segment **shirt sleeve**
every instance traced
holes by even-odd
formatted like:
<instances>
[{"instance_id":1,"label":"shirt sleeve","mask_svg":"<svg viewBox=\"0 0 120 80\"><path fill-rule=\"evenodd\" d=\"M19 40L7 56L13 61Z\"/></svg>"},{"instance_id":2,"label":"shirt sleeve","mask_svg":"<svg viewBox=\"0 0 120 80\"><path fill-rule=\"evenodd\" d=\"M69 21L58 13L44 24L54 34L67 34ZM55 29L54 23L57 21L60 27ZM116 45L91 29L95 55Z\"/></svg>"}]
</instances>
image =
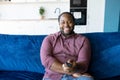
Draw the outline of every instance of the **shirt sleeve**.
<instances>
[{"instance_id":1,"label":"shirt sleeve","mask_svg":"<svg viewBox=\"0 0 120 80\"><path fill-rule=\"evenodd\" d=\"M83 72L86 72L88 68L90 60L91 54L91 48L89 40L85 37L83 40L82 45L81 43L81 47L79 51L78 58L77 62L79 63L83 63L84 64L84 68L85 68Z\"/></svg>"},{"instance_id":2,"label":"shirt sleeve","mask_svg":"<svg viewBox=\"0 0 120 80\"><path fill-rule=\"evenodd\" d=\"M55 59L54 58L52 55L52 50L53 46L52 48L51 38L50 37L46 37L43 41L41 46L40 53L41 61L44 67L50 69L51 66Z\"/></svg>"}]
</instances>

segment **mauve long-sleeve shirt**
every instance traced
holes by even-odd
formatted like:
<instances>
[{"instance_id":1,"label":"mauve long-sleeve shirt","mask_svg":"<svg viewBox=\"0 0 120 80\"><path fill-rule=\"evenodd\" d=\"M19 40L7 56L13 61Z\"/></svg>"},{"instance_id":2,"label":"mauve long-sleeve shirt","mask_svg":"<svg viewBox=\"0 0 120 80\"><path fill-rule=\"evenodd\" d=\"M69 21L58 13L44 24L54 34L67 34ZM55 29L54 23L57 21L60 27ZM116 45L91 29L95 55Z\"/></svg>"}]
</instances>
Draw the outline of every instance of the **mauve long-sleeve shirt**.
<instances>
[{"instance_id":1,"label":"mauve long-sleeve shirt","mask_svg":"<svg viewBox=\"0 0 120 80\"><path fill-rule=\"evenodd\" d=\"M63 36L61 33L62 32L57 32L57 33L49 35L46 37L45 38L43 41L40 52L40 55L42 63L45 68L45 71L44 78L50 78L52 80L60 80L61 78L64 74L58 73L51 70L50 69L50 68L56 58L58 60L62 63L64 63L69 59L75 60L77 62L83 62L87 65L85 66L86 70L85 71L87 70L89 63L91 54L91 50L89 41L86 37L79 34L77 34L75 33L68 37Z\"/></svg>"}]
</instances>

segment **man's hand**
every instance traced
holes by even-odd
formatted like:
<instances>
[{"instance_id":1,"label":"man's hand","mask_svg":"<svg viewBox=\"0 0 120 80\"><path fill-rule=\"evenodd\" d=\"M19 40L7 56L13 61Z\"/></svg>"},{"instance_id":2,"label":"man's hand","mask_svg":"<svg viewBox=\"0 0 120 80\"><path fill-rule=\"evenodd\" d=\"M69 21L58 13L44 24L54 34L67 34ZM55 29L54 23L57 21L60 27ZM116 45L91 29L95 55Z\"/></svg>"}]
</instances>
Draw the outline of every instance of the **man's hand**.
<instances>
[{"instance_id":1,"label":"man's hand","mask_svg":"<svg viewBox=\"0 0 120 80\"><path fill-rule=\"evenodd\" d=\"M67 62L62 65L63 69L66 73L66 74L71 75L74 77L78 77L82 75L81 73L77 72L74 71L77 69L75 69L77 65L77 64L74 60L70 60L70 58Z\"/></svg>"},{"instance_id":2,"label":"man's hand","mask_svg":"<svg viewBox=\"0 0 120 80\"><path fill-rule=\"evenodd\" d=\"M63 69L66 73L67 74L71 74L71 76L74 72L74 67L76 66L76 62L72 60L69 59L67 62L62 65Z\"/></svg>"}]
</instances>

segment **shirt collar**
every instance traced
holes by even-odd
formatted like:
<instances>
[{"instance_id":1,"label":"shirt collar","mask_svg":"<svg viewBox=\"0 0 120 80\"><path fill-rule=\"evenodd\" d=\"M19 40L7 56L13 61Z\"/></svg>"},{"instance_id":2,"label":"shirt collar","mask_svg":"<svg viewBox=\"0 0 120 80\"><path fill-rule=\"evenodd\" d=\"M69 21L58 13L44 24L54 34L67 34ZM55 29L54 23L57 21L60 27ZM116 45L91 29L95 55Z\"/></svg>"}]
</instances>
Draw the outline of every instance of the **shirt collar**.
<instances>
[{"instance_id":1,"label":"shirt collar","mask_svg":"<svg viewBox=\"0 0 120 80\"><path fill-rule=\"evenodd\" d=\"M76 33L74 32L72 32L74 33L68 36L67 37L62 34L60 30L58 33L59 37L61 34L61 37L65 39L75 36Z\"/></svg>"}]
</instances>

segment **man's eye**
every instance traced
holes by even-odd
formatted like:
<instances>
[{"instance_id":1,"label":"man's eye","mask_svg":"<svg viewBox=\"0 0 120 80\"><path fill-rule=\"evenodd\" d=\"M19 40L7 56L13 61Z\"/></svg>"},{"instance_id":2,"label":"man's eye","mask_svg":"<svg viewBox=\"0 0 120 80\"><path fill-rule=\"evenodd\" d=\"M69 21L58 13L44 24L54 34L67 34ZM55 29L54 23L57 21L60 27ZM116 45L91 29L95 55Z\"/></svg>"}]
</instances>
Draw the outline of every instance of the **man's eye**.
<instances>
[{"instance_id":1,"label":"man's eye","mask_svg":"<svg viewBox=\"0 0 120 80\"><path fill-rule=\"evenodd\" d=\"M60 22L60 24L64 24L66 22Z\"/></svg>"},{"instance_id":2,"label":"man's eye","mask_svg":"<svg viewBox=\"0 0 120 80\"><path fill-rule=\"evenodd\" d=\"M72 23L72 21L67 22L70 23Z\"/></svg>"}]
</instances>

